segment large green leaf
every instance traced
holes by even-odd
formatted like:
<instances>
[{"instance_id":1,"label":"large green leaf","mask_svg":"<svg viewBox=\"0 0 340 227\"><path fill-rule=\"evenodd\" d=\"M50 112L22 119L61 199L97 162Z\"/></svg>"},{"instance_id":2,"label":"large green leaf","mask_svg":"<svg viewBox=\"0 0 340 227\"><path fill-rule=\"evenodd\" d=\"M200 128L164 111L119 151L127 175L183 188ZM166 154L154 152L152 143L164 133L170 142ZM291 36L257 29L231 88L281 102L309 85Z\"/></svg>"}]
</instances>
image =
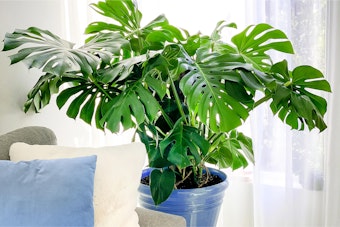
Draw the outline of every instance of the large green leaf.
<instances>
[{"instance_id":1,"label":"large green leaf","mask_svg":"<svg viewBox=\"0 0 340 227\"><path fill-rule=\"evenodd\" d=\"M134 66L146 60L147 56L145 55L139 55L141 56L132 57L128 59L122 60L110 66L103 69L99 69L96 74L96 79L100 82L105 83L103 84L114 83L127 79L127 77L131 76Z\"/></svg>"},{"instance_id":2,"label":"large green leaf","mask_svg":"<svg viewBox=\"0 0 340 227\"><path fill-rule=\"evenodd\" d=\"M91 4L92 8L99 13L114 20L116 24L111 24L103 22L93 22L87 27L85 32L88 34L105 30L116 31L120 31L127 34L127 33L132 34L140 27L140 23L142 16L141 12L137 8L131 0L114 1L110 0L101 1L96 4L94 3Z\"/></svg>"},{"instance_id":3,"label":"large green leaf","mask_svg":"<svg viewBox=\"0 0 340 227\"><path fill-rule=\"evenodd\" d=\"M62 39L48 31L33 27L31 27L26 30L17 30L13 33L7 33L4 42L4 49L5 51L17 48L21 48L17 53L10 56L12 65L20 61L26 63L29 68L41 68L44 72L60 76L67 72L81 72L86 76L92 74L98 67L101 61L110 62L114 55L120 55L120 49L128 43L117 34L99 34L86 44L79 48L73 50L73 44ZM27 44L32 44L28 47L20 47Z\"/></svg>"},{"instance_id":4,"label":"large green leaf","mask_svg":"<svg viewBox=\"0 0 340 227\"><path fill-rule=\"evenodd\" d=\"M152 49L158 49L163 48L166 42L171 43L175 43L180 41L184 41L185 39L181 30L174 26L170 25L167 19L164 15L160 15L144 27L141 29L141 33L145 36L145 40L151 48Z\"/></svg>"},{"instance_id":5,"label":"large green leaf","mask_svg":"<svg viewBox=\"0 0 340 227\"><path fill-rule=\"evenodd\" d=\"M156 117L159 110L159 104L158 104L150 91L143 87L141 83L137 81L130 87L125 89L123 92L114 87L109 87L105 84L97 83L90 83L84 79L67 77L69 81L75 82L70 87L63 90L57 97L57 105L60 108L69 103L66 114L72 118L80 117L82 119L87 123L91 124L94 119L98 128L107 128L113 132L119 132L122 125L124 129L133 128L148 119L152 120ZM101 102L97 104L97 100Z\"/></svg>"},{"instance_id":6,"label":"large green leaf","mask_svg":"<svg viewBox=\"0 0 340 227\"><path fill-rule=\"evenodd\" d=\"M155 203L155 205L158 205L165 201L170 195L174 188L176 179L175 174L171 169L167 169L161 170L155 169L151 172L150 177L150 188L152 197Z\"/></svg>"},{"instance_id":7,"label":"large green leaf","mask_svg":"<svg viewBox=\"0 0 340 227\"><path fill-rule=\"evenodd\" d=\"M241 167L245 168L248 164L248 161L254 163L254 156L251 139L242 133L233 130L229 135L223 134L219 136L217 140L213 142L211 147L212 149L207 156L207 161L218 166L220 168L232 168L233 170L237 169Z\"/></svg>"},{"instance_id":8,"label":"large green leaf","mask_svg":"<svg viewBox=\"0 0 340 227\"><path fill-rule=\"evenodd\" d=\"M99 33L96 35L87 40L87 41L84 45L77 49L80 51L93 54L100 57L100 60L106 64L110 64L112 60L112 58L117 58L121 57L122 51L127 51L127 52L131 51L131 48L129 43L125 38L118 34L113 32L108 32L104 33Z\"/></svg>"},{"instance_id":9,"label":"large green leaf","mask_svg":"<svg viewBox=\"0 0 340 227\"><path fill-rule=\"evenodd\" d=\"M155 118L159 110L159 105L154 97L150 91L143 87L142 83L136 81L130 86L125 88L122 92L107 103L106 103L102 109L103 117L100 121L100 123L113 132L118 132L122 123L123 128L127 129L135 127L143 122L147 118L151 120Z\"/></svg>"},{"instance_id":10,"label":"large green leaf","mask_svg":"<svg viewBox=\"0 0 340 227\"><path fill-rule=\"evenodd\" d=\"M36 112L38 112L45 106L49 104L51 97L52 94L58 93L59 89L60 83L58 83L60 79L54 75L47 73L39 78L39 79L32 89L31 89L27 95L27 100L24 105L24 112L26 112L31 108Z\"/></svg>"},{"instance_id":11,"label":"large green leaf","mask_svg":"<svg viewBox=\"0 0 340 227\"><path fill-rule=\"evenodd\" d=\"M217 22L216 26L211 35L212 36L210 36L214 43L220 43L222 36L222 31L226 28L237 28L237 25L235 23L231 23L227 22L224 20Z\"/></svg>"},{"instance_id":12,"label":"large green leaf","mask_svg":"<svg viewBox=\"0 0 340 227\"><path fill-rule=\"evenodd\" d=\"M153 124L147 124L143 123L141 124L140 124L137 131L142 142L145 144L148 155L149 167L154 168L163 168L173 165L166 159L167 158L162 156L160 150L159 145L159 141L162 140L163 136L159 133L157 127Z\"/></svg>"},{"instance_id":13,"label":"large green leaf","mask_svg":"<svg viewBox=\"0 0 340 227\"><path fill-rule=\"evenodd\" d=\"M183 35L181 30L169 24L167 18L163 15L158 16L144 27L140 26L142 15L140 11L135 7L133 2L129 0L119 1L110 1L109 0L96 4L90 4L94 9L101 14L111 19L113 23L99 22L93 22L86 28L85 32L89 34L92 33L111 31L119 33L125 37L129 41L133 51L138 54L142 53L146 53L151 50L161 50L166 42L177 42L184 39Z\"/></svg>"},{"instance_id":14,"label":"large green leaf","mask_svg":"<svg viewBox=\"0 0 340 227\"><path fill-rule=\"evenodd\" d=\"M242 87L242 84L232 81L225 81L225 88L228 94L235 99L241 102L242 103L249 105L247 106L252 106L253 102L253 94L249 93L243 85Z\"/></svg>"},{"instance_id":15,"label":"large green leaf","mask_svg":"<svg viewBox=\"0 0 340 227\"><path fill-rule=\"evenodd\" d=\"M323 91L331 92L331 88L329 82L326 81L321 71L311 66L306 65L302 65L295 68L292 72L292 81L293 85L299 86L302 88L308 88Z\"/></svg>"},{"instance_id":16,"label":"large green leaf","mask_svg":"<svg viewBox=\"0 0 340 227\"><path fill-rule=\"evenodd\" d=\"M184 168L191 165L190 157L194 158L196 163L200 163L201 159L201 154L207 152L209 147L209 143L205 139L199 132L197 128L191 127L183 124L183 119L179 119L175 124L169 135L167 135L165 139L160 142L160 151L162 155L167 154L167 159L172 163L180 168Z\"/></svg>"},{"instance_id":17,"label":"large green leaf","mask_svg":"<svg viewBox=\"0 0 340 227\"><path fill-rule=\"evenodd\" d=\"M90 123L92 119L95 107L91 102L94 102L93 97L97 96L96 95L95 88L91 89L88 89L89 85L85 83L81 83L68 88L61 91L56 100L58 107L61 108L65 105L67 101L71 100L67 109L66 113L68 117L75 119L81 111L82 112L81 117L85 122ZM85 115L85 111L86 109L86 113Z\"/></svg>"},{"instance_id":18,"label":"large green leaf","mask_svg":"<svg viewBox=\"0 0 340 227\"><path fill-rule=\"evenodd\" d=\"M323 119L325 113L327 108L327 101L322 97L312 93L308 90L317 90L330 92L331 90L329 83L324 78L322 73L318 70L310 66L298 66L291 72L289 72L286 60L273 65L272 70L282 83L277 83L272 96L271 108L274 113L278 113L279 118L293 128L303 130L306 124L310 130L316 127L322 132L327 127Z\"/></svg>"},{"instance_id":19,"label":"large green leaf","mask_svg":"<svg viewBox=\"0 0 340 227\"><path fill-rule=\"evenodd\" d=\"M57 97L56 102L58 107L61 108L68 104L66 113L70 118L74 118L79 117L87 123L92 124L94 119L94 122L99 130L104 128L98 123L102 117L101 112L103 100L110 100L110 96L108 95L108 91L105 91L104 86L100 88L100 84L89 83L85 78L76 76L72 74L67 74L62 77L60 84L64 83L68 84L67 88L61 91ZM102 96L102 99L98 98Z\"/></svg>"},{"instance_id":20,"label":"large green leaf","mask_svg":"<svg viewBox=\"0 0 340 227\"><path fill-rule=\"evenodd\" d=\"M189 69L180 82L180 87L187 99L188 107L197 114L201 121L210 126L213 131L217 132L222 131L226 132L235 128L242 124L242 120L245 120L248 116L248 110L239 101L235 99L235 93L229 94L227 93L225 81L231 80L231 81L243 79L239 72L243 73L242 69L236 72L236 70L247 66L239 56L227 54L223 55L217 55L213 53L200 56L202 62L192 63L188 62L188 69Z\"/></svg>"},{"instance_id":21,"label":"large green leaf","mask_svg":"<svg viewBox=\"0 0 340 227\"><path fill-rule=\"evenodd\" d=\"M232 42L236 45L238 51L244 58L247 62L252 64L256 68L260 70L269 70L272 64L271 58L266 52L270 50L274 50L286 53L294 53L294 51L291 43L288 39L284 32L274 28L267 24L258 24L249 26L243 31L232 38Z\"/></svg>"},{"instance_id":22,"label":"large green leaf","mask_svg":"<svg viewBox=\"0 0 340 227\"><path fill-rule=\"evenodd\" d=\"M87 96L87 100L85 100L80 112L80 116L78 116L88 124L91 125L96 106L96 102L98 99L99 98L95 95L98 93L91 93Z\"/></svg>"}]
</instances>

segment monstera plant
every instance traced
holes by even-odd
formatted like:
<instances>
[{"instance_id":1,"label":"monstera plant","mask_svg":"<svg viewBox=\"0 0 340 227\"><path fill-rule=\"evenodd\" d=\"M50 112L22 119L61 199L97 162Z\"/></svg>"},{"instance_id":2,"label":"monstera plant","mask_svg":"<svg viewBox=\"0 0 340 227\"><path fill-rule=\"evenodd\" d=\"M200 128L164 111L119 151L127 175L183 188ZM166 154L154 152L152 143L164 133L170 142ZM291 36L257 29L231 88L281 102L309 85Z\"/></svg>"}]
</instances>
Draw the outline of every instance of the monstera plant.
<instances>
[{"instance_id":1,"label":"monstera plant","mask_svg":"<svg viewBox=\"0 0 340 227\"><path fill-rule=\"evenodd\" d=\"M273 113L293 129L301 130L305 128L323 130L327 127L323 119L327 105L326 100L319 95L319 91L331 92L330 85L319 70L309 65L302 65L290 70L286 59L274 63L268 51L275 51L290 54L295 53L291 43L283 32L267 24L251 25L228 40L222 37L221 32L226 29L237 29L235 24L220 20L210 35L194 34L171 25L164 15L160 15L145 26L141 26L142 14L131 0L117 1L107 0L90 5L95 11L109 18L112 22L96 22L89 24L85 31L88 36L83 45L75 48L73 43L64 40L49 31L34 27L5 34L3 51L17 49L10 57L11 64L22 62L29 68L40 68L43 74L29 93L24 107L25 111L33 110L39 112L44 106L48 105L53 94L57 95L56 103L59 108L67 108L67 116L71 118L79 118L89 124L95 124L98 129L116 132L133 128L139 138L146 146L149 160L149 166L155 168L151 175L150 185L154 201L157 205L166 200L172 191L187 179L196 187L203 187L202 176L207 162L222 168L242 168L254 161L251 139L236 129L245 122L252 110L263 103L268 102Z\"/></svg>"}]
</instances>

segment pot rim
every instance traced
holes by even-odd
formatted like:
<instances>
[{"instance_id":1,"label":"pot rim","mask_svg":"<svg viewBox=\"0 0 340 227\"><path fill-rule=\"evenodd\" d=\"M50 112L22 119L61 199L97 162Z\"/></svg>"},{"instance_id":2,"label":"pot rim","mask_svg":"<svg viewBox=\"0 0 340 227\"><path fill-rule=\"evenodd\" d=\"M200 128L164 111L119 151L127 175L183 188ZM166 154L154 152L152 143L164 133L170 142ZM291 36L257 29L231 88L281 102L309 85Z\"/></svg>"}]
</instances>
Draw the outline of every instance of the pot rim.
<instances>
[{"instance_id":1,"label":"pot rim","mask_svg":"<svg viewBox=\"0 0 340 227\"><path fill-rule=\"evenodd\" d=\"M222 178L222 182L212 185L199 188L181 189L174 189L173 193L177 191L178 192L187 192L190 190L202 191L206 191L213 188L219 187L222 189L228 188L229 184L228 178L227 174L220 170L215 168L209 167L207 167L212 174L215 175L217 175ZM148 175L148 172L151 172L152 169L158 169L156 168L146 167L148 168L143 169L141 178L142 178ZM149 185L147 185L140 183L140 186L138 186L142 189L143 187L144 189L149 188Z\"/></svg>"}]
</instances>

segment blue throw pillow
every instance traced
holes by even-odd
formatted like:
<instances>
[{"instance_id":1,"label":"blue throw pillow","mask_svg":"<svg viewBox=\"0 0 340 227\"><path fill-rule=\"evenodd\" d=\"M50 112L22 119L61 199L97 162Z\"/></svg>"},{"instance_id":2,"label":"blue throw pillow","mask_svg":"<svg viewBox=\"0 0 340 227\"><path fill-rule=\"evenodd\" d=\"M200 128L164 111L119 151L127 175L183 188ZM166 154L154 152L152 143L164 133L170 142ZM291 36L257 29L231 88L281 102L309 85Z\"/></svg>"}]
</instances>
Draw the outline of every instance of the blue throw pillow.
<instances>
[{"instance_id":1,"label":"blue throw pillow","mask_svg":"<svg viewBox=\"0 0 340 227\"><path fill-rule=\"evenodd\" d=\"M89 156L76 158L48 160L39 160L15 162L7 161L0 161L0 226L77 226L82 227L94 225L93 193L94 179L97 156Z\"/></svg>"}]
</instances>

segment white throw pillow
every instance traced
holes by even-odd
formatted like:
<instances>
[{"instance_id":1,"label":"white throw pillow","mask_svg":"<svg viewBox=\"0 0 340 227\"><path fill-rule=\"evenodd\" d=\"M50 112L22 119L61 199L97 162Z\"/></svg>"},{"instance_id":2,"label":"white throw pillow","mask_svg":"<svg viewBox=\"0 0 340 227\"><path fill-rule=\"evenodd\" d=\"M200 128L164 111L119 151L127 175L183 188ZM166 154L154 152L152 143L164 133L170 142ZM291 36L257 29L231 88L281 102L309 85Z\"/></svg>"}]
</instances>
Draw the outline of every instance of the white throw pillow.
<instances>
[{"instance_id":1,"label":"white throw pillow","mask_svg":"<svg viewBox=\"0 0 340 227\"><path fill-rule=\"evenodd\" d=\"M135 211L137 204L138 190L142 169L145 163L146 151L144 144L140 143L133 143L117 146L94 148L84 147L80 148L74 147L67 147L52 145L30 145L23 143L14 143L10 149L10 157L11 161L28 161L36 159L49 159L68 158L92 155L97 155L97 164L94 182L94 209L95 227L102 227L124 226L131 227L138 226L138 217Z\"/></svg>"}]
</instances>

